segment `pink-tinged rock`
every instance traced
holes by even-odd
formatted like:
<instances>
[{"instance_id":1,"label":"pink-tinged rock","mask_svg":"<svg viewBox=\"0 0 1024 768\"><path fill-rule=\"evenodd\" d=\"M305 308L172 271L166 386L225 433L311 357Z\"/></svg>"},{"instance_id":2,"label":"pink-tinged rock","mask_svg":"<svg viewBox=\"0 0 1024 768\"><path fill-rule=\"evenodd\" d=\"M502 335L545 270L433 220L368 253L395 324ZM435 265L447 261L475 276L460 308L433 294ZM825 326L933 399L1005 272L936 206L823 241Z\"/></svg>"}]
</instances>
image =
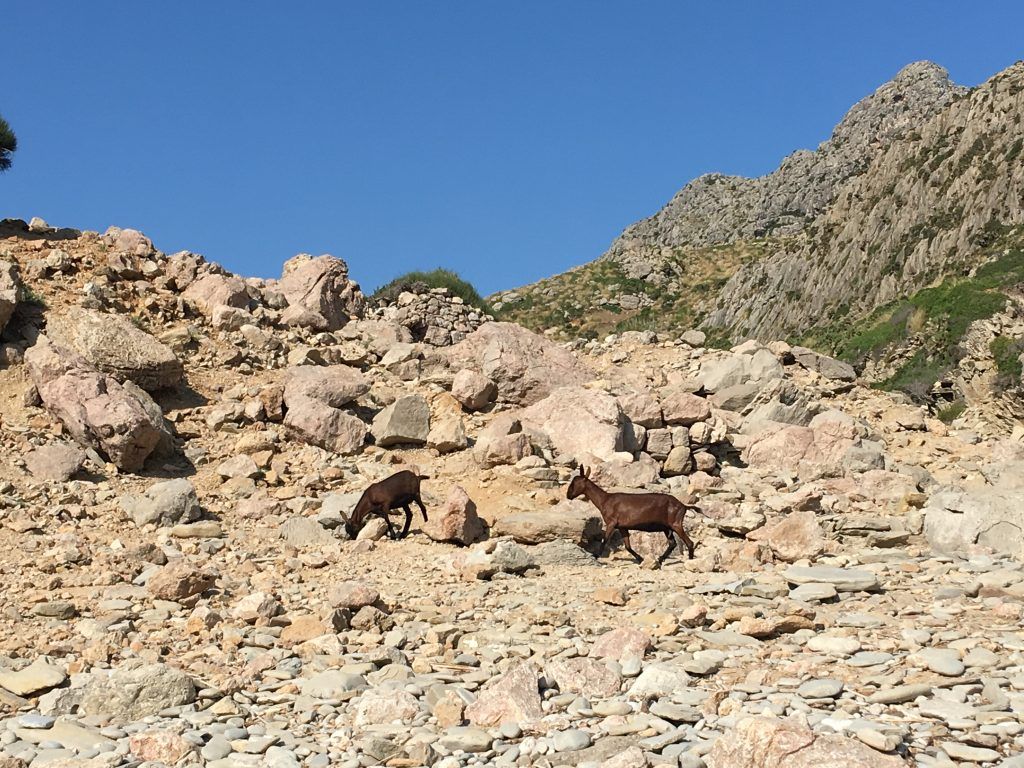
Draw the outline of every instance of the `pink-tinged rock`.
<instances>
[{"instance_id":1,"label":"pink-tinged rock","mask_svg":"<svg viewBox=\"0 0 1024 768\"><path fill-rule=\"evenodd\" d=\"M283 606L272 595L262 592L254 592L244 597L236 603L232 609L232 617L249 623L253 623L263 620L268 620L283 612Z\"/></svg>"},{"instance_id":2,"label":"pink-tinged rock","mask_svg":"<svg viewBox=\"0 0 1024 768\"><path fill-rule=\"evenodd\" d=\"M215 308L219 306L228 306L242 309L246 309L249 304L249 295L244 281L236 276L210 273L192 282L182 294L183 298L195 305L198 310L208 317L212 317Z\"/></svg>"},{"instance_id":3,"label":"pink-tinged rock","mask_svg":"<svg viewBox=\"0 0 1024 768\"><path fill-rule=\"evenodd\" d=\"M680 425L687 426L708 420L711 416L711 403L706 399L686 391L675 390L662 394L661 404L665 422L671 425Z\"/></svg>"},{"instance_id":4,"label":"pink-tinged rock","mask_svg":"<svg viewBox=\"0 0 1024 768\"><path fill-rule=\"evenodd\" d=\"M618 694L621 686L621 676L609 668L604 662L591 658L571 658L549 662L546 669L546 676L555 682L562 693L576 693L593 700L607 698Z\"/></svg>"},{"instance_id":5,"label":"pink-tinged rock","mask_svg":"<svg viewBox=\"0 0 1024 768\"><path fill-rule=\"evenodd\" d=\"M793 511L782 519L772 524L767 525L748 534L748 539L766 542L777 559L791 563L803 559L813 559L824 553L825 543L824 533L813 511L809 510Z\"/></svg>"},{"instance_id":6,"label":"pink-tinged rock","mask_svg":"<svg viewBox=\"0 0 1024 768\"><path fill-rule=\"evenodd\" d=\"M488 377L476 371L468 369L462 369L454 376L451 393L466 410L476 411L485 407L497 398L498 390L496 384Z\"/></svg>"},{"instance_id":7,"label":"pink-tinged rock","mask_svg":"<svg viewBox=\"0 0 1024 768\"><path fill-rule=\"evenodd\" d=\"M178 764L195 751L195 746L180 735L171 731L163 730L156 730L135 734L131 737L129 743L129 752L143 762L153 762L173 766Z\"/></svg>"},{"instance_id":8,"label":"pink-tinged rock","mask_svg":"<svg viewBox=\"0 0 1024 768\"><path fill-rule=\"evenodd\" d=\"M498 536L509 536L519 543L531 545L562 539L582 545L594 540L601 535L603 528L600 515L594 507L587 502L579 500L563 500L554 506L534 511L518 512L495 519L491 535Z\"/></svg>"},{"instance_id":9,"label":"pink-tinged rock","mask_svg":"<svg viewBox=\"0 0 1024 768\"><path fill-rule=\"evenodd\" d=\"M641 392L630 392L619 396L618 401L623 411L633 424L637 424L649 429L654 429L664 426L664 421L661 403L656 395L650 392L639 391Z\"/></svg>"},{"instance_id":10,"label":"pink-tinged rock","mask_svg":"<svg viewBox=\"0 0 1024 768\"><path fill-rule=\"evenodd\" d=\"M380 598L379 590L366 583L359 581L344 581L333 585L328 592L328 601L335 608L345 608L355 611L364 607L377 604Z\"/></svg>"},{"instance_id":11,"label":"pink-tinged rock","mask_svg":"<svg viewBox=\"0 0 1024 768\"><path fill-rule=\"evenodd\" d=\"M362 694L353 706L355 726L383 725L395 723L410 724L420 711L416 697L404 690L392 689L371 689Z\"/></svg>"},{"instance_id":12,"label":"pink-tinged rock","mask_svg":"<svg viewBox=\"0 0 1024 768\"><path fill-rule=\"evenodd\" d=\"M300 397L311 398L334 408L340 408L369 391L370 383L358 369L345 365L331 366L299 366L291 368L287 371L284 393L284 403L290 406L292 401Z\"/></svg>"},{"instance_id":13,"label":"pink-tinged rock","mask_svg":"<svg viewBox=\"0 0 1024 768\"><path fill-rule=\"evenodd\" d=\"M358 284L348 279L348 269L345 261L329 255L322 255L315 258L307 254L299 254L285 263L278 288L288 301L288 307L282 314L282 323L303 326L322 331L338 330L351 320L360 316L366 303Z\"/></svg>"},{"instance_id":14,"label":"pink-tinged rock","mask_svg":"<svg viewBox=\"0 0 1024 768\"><path fill-rule=\"evenodd\" d=\"M180 558L170 562L150 577L146 585L149 592L155 599L169 601L182 601L199 594L212 586L216 578L215 574L201 569L184 559Z\"/></svg>"},{"instance_id":15,"label":"pink-tinged rock","mask_svg":"<svg viewBox=\"0 0 1024 768\"><path fill-rule=\"evenodd\" d=\"M518 661L511 664L502 677L486 686L478 695L477 700L467 707L465 714L470 723L483 727L492 727L507 723L529 724L537 722L543 717L538 682L540 671L533 663L526 661Z\"/></svg>"},{"instance_id":16,"label":"pink-tinged rock","mask_svg":"<svg viewBox=\"0 0 1024 768\"><path fill-rule=\"evenodd\" d=\"M731 731L720 736L705 759L707 768L906 768L909 764L898 757L877 752L859 741L840 735L816 734L805 725L792 719L785 720L763 717L753 717L742 721Z\"/></svg>"},{"instance_id":17,"label":"pink-tinged rock","mask_svg":"<svg viewBox=\"0 0 1024 768\"><path fill-rule=\"evenodd\" d=\"M592 468L591 479L602 487L607 488L636 489L658 481L661 468L660 464L647 453L640 453L639 458L633 461L626 461L621 454L606 462L591 461L589 457L583 457L585 467Z\"/></svg>"},{"instance_id":18,"label":"pink-tinged rock","mask_svg":"<svg viewBox=\"0 0 1024 768\"><path fill-rule=\"evenodd\" d=\"M577 386L559 388L546 398L523 410L519 416L525 430L535 430L547 434L559 455L577 458L591 455L602 460L610 459L624 448L626 419L616 399L605 391Z\"/></svg>"},{"instance_id":19,"label":"pink-tinged rock","mask_svg":"<svg viewBox=\"0 0 1024 768\"><path fill-rule=\"evenodd\" d=\"M84 360L70 351L56 347L44 336L40 336L36 344L25 353L25 365L46 409L60 420L78 442L101 451L121 469L132 471L139 469L165 436L162 425L132 391L112 377L93 368Z\"/></svg>"},{"instance_id":20,"label":"pink-tinged rock","mask_svg":"<svg viewBox=\"0 0 1024 768\"><path fill-rule=\"evenodd\" d=\"M79 446L66 443L52 443L33 450L25 455L26 467L35 479L57 482L63 482L69 480L77 474L84 464L86 457L85 453Z\"/></svg>"},{"instance_id":21,"label":"pink-tinged rock","mask_svg":"<svg viewBox=\"0 0 1024 768\"><path fill-rule=\"evenodd\" d=\"M496 383L500 400L521 405L529 405L545 398L558 387L583 384L593 379L593 372L566 349L514 323L492 322L483 325L463 340L443 352L454 369L470 368L478 371Z\"/></svg>"},{"instance_id":22,"label":"pink-tinged rock","mask_svg":"<svg viewBox=\"0 0 1024 768\"><path fill-rule=\"evenodd\" d=\"M441 510L431 514L428 522L420 527L433 541L451 542L468 545L484 540L487 536L485 523L478 515L475 503L461 486L455 486Z\"/></svg>"},{"instance_id":23,"label":"pink-tinged rock","mask_svg":"<svg viewBox=\"0 0 1024 768\"><path fill-rule=\"evenodd\" d=\"M507 465L514 464L526 457L532 455L532 447L528 435L519 431L518 433L492 438L480 437L473 449L473 457L484 469L500 465Z\"/></svg>"},{"instance_id":24,"label":"pink-tinged rock","mask_svg":"<svg viewBox=\"0 0 1024 768\"><path fill-rule=\"evenodd\" d=\"M649 768L650 764L643 750L635 746L627 749L607 759L600 764L601 768Z\"/></svg>"},{"instance_id":25,"label":"pink-tinged rock","mask_svg":"<svg viewBox=\"0 0 1024 768\"><path fill-rule=\"evenodd\" d=\"M622 627L601 635L594 643L589 654L591 658L611 659L620 662L627 658L642 658L651 646L651 638L645 633L637 629L629 627Z\"/></svg>"},{"instance_id":26,"label":"pink-tinged rock","mask_svg":"<svg viewBox=\"0 0 1024 768\"><path fill-rule=\"evenodd\" d=\"M357 452L365 442L368 431L364 422L346 412L317 400L299 395L295 395L290 399L284 419L284 424L287 432L293 438L341 454L349 454Z\"/></svg>"},{"instance_id":27,"label":"pink-tinged rock","mask_svg":"<svg viewBox=\"0 0 1024 768\"><path fill-rule=\"evenodd\" d=\"M142 233L137 230L129 228L110 227L104 234L104 239L110 246L114 250L142 257L154 254L155 250L151 240Z\"/></svg>"}]
</instances>

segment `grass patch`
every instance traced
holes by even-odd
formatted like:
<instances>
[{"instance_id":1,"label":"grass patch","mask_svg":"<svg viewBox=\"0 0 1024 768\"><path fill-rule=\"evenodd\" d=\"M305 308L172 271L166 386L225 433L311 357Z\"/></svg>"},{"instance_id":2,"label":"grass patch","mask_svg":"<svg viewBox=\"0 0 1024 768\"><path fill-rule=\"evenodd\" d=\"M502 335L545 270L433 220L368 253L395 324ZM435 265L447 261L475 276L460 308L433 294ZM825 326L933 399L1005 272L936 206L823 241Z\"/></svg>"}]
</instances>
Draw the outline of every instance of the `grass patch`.
<instances>
[{"instance_id":1,"label":"grass patch","mask_svg":"<svg viewBox=\"0 0 1024 768\"><path fill-rule=\"evenodd\" d=\"M430 271L414 271L404 274L377 288L371 296L371 300L380 300L391 301L397 299L398 295L404 291L440 288L446 288L451 295L460 297L467 304L488 313L492 311L488 303L478 292L473 285L451 270L439 268Z\"/></svg>"},{"instance_id":2,"label":"grass patch","mask_svg":"<svg viewBox=\"0 0 1024 768\"><path fill-rule=\"evenodd\" d=\"M1024 350L1024 340L1005 336L997 336L990 343L990 351L995 361L998 374L997 379L997 385L1003 390L1019 384L1024 370L1020 357Z\"/></svg>"},{"instance_id":3,"label":"grass patch","mask_svg":"<svg viewBox=\"0 0 1024 768\"><path fill-rule=\"evenodd\" d=\"M48 306L46 299L31 286L27 285L23 287L22 294L22 301L24 304L44 309Z\"/></svg>"},{"instance_id":4,"label":"grass patch","mask_svg":"<svg viewBox=\"0 0 1024 768\"><path fill-rule=\"evenodd\" d=\"M966 403L962 400L958 399L937 411L936 415L938 419L947 424L951 423L962 415L966 409Z\"/></svg>"}]
</instances>

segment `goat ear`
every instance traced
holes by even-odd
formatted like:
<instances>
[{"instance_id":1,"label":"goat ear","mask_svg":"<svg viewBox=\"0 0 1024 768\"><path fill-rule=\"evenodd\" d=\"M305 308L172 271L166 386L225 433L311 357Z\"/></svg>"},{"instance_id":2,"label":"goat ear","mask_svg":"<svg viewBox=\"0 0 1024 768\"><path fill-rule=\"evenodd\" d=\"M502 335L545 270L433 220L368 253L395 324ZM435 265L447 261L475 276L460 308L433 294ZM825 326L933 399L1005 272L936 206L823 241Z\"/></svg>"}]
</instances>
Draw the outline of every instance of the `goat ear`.
<instances>
[{"instance_id":1,"label":"goat ear","mask_svg":"<svg viewBox=\"0 0 1024 768\"><path fill-rule=\"evenodd\" d=\"M591 468L587 467L589 468L586 468L585 477L589 478L591 473Z\"/></svg>"}]
</instances>

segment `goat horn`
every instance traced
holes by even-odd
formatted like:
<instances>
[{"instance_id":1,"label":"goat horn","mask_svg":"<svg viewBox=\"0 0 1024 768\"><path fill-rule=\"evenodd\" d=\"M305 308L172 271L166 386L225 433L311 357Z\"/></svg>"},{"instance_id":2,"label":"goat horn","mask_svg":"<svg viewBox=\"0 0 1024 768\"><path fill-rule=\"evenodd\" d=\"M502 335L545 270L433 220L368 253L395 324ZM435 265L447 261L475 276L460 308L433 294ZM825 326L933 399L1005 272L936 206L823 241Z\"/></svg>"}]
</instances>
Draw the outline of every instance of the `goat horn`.
<instances>
[{"instance_id":1,"label":"goat horn","mask_svg":"<svg viewBox=\"0 0 1024 768\"><path fill-rule=\"evenodd\" d=\"M592 469L588 467L584 476L588 478L590 477L591 470Z\"/></svg>"}]
</instances>

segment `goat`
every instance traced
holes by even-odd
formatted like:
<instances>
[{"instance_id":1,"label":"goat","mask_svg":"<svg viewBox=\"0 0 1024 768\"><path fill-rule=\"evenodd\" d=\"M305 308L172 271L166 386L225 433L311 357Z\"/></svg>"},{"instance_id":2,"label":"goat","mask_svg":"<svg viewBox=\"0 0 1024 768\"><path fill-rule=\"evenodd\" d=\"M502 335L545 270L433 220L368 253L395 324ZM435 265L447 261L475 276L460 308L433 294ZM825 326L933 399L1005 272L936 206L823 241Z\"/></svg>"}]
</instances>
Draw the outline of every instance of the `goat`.
<instances>
[{"instance_id":1,"label":"goat","mask_svg":"<svg viewBox=\"0 0 1024 768\"><path fill-rule=\"evenodd\" d=\"M632 549L628 531L663 532L668 540L668 547L658 560L659 564L665 560L677 545L672 533L679 536L686 546L689 558L693 560L695 545L684 530L683 521L687 511L701 512L698 507L685 504L669 494L657 493L609 493L589 479L590 470L580 466L580 473L572 478L567 491L567 498L571 500L584 495L600 512L605 525L601 547L597 557L603 556L612 535L617 529L621 534L625 548L639 564L644 559Z\"/></svg>"},{"instance_id":2,"label":"goat","mask_svg":"<svg viewBox=\"0 0 1024 768\"><path fill-rule=\"evenodd\" d=\"M345 523L345 528L351 538L355 538L364 525L368 517L373 514L380 515L386 522L390 539L403 539L408 533L413 515L409 505L414 501L419 507L425 523L429 519L420 495L420 481L429 478L406 469L370 485L366 488ZM389 516L390 511L399 508L403 509L406 516L404 527L400 535L396 535Z\"/></svg>"}]
</instances>

